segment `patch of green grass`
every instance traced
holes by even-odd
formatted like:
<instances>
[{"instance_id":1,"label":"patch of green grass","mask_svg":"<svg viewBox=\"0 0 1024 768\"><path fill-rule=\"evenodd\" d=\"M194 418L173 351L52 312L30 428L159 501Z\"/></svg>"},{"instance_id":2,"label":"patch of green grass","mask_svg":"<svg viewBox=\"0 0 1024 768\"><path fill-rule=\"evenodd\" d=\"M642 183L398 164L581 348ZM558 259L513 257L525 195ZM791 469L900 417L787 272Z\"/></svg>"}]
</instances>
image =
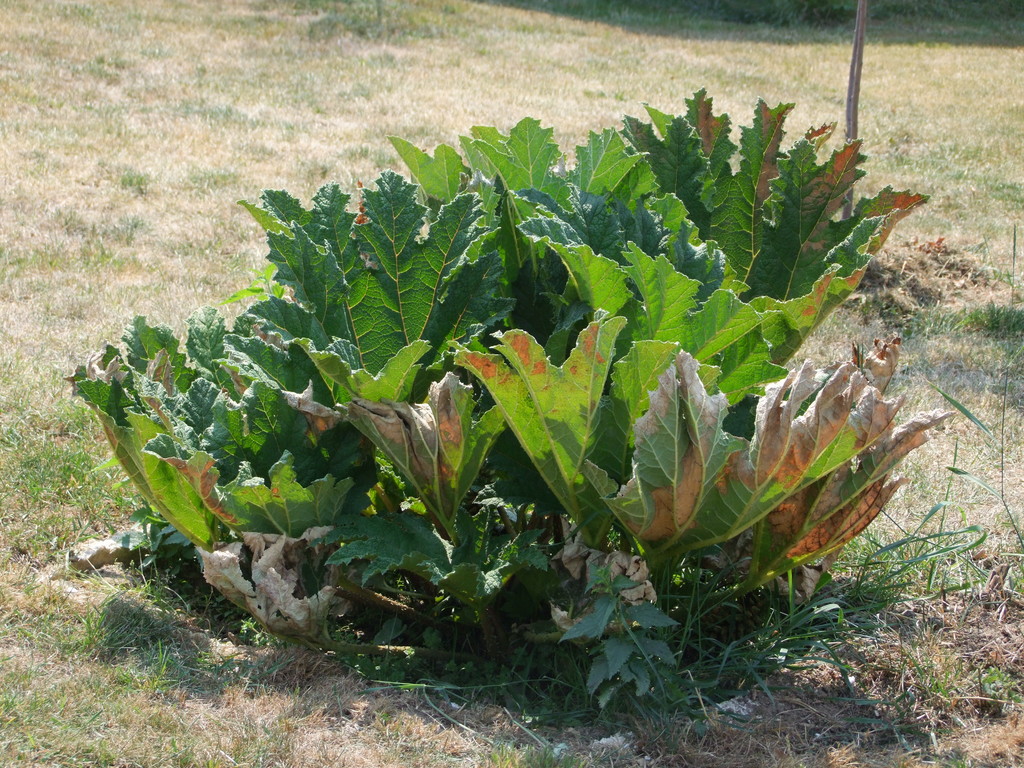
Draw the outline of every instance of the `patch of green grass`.
<instances>
[{"instance_id":1,"label":"patch of green grass","mask_svg":"<svg viewBox=\"0 0 1024 768\"><path fill-rule=\"evenodd\" d=\"M135 241L139 233L145 231L147 225L145 219L139 215L129 215L121 216L109 230L110 235L118 241L126 245L132 245Z\"/></svg>"},{"instance_id":2,"label":"patch of green grass","mask_svg":"<svg viewBox=\"0 0 1024 768\"><path fill-rule=\"evenodd\" d=\"M180 687L196 691L215 691L225 685L224 662L209 654L209 638L195 627L195 618L190 619L191 627L183 619L184 614L176 613L161 604L159 584L138 594L128 591L113 593L95 611L87 615L80 640L81 649L99 661L115 665L119 670L119 676L131 688L160 692Z\"/></svg>"},{"instance_id":3,"label":"patch of green grass","mask_svg":"<svg viewBox=\"0 0 1024 768\"><path fill-rule=\"evenodd\" d=\"M435 8L433 3L410 3L397 0L283 0L263 0L256 5L257 10L281 12L282 7L299 16L316 15L306 25L306 38L313 42L326 42L345 36L362 38L368 40L385 40L395 41L436 37L450 31L436 19L439 14L450 17L460 14L461 8L448 4Z\"/></svg>"},{"instance_id":4,"label":"patch of green grass","mask_svg":"<svg viewBox=\"0 0 1024 768\"><path fill-rule=\"evenodd\" d=\"M357 160L368 161L380 167L386 167L396 161L392 150L386 147L368 144L361 144L348 147L342 150L341 156L343 160Z\"/></svg>"},{"instance_id":5,"label":"patch of green grass","mask_svg":"<svg viewBox=\"0 0 1024 768\"><path fill-rule=\"evenodd\" d=\"M0 699L4 719L0 723L0 756L6 765L82 765L110 767L144 765L154 768L183 768L187 766L280 766L289 755L291 722L287 715L274 713L255 722L217 720L216 714L201 707L188 716L175 712L173 692L153 689L148 680L126 675L122 667L97 664L79 664L56 671L51 666L45 681L33 679L44 670L6 666L0 672L0 689L18 691L18 695Z\"/></svg>"},{"instance_id":6,"label":"patch of green grass","mask_svg":"<svg viewBox=\"0 0 1024 768\"><path fill-rule=\"evenodd\" d=\"M57 7L58 13L62 16L79 20L86 20L93 19L96 15L96 9L85 4L73 3L71 4L63 4Z\"/></svg>"},{"instance_id":7,"label":"patch of green grass","mask_svg":"<svg viewBox=\"0 0 1024 768\"><path fill-rule=\"evenodd\" d=\"M984 333L995 338L1010 342L1016 342L1024 344L1024 307L1000 305L991 303L982 307L968 310L959 315L958 326L974 331Z\"/></svg>"},{"instance_id":8,"label":"patch of green grass","mask_svg":"<svg viewBox=\"0 0 1024 768\"><path fill-rule=\"evenodd\" d=\"M133 168L126 168L122 172L119 179L120 186L125 189L131 190L138 195L143 196L148 192L152 179L148 174Z\"/></svg>"},{"instance_id":9,"label":"patch of green grass","mask_svg":"<svg viewBox=\"0 0 1024 768\"><path fill-rule=\"evenodd\" d=\"M1015 376L1024 371L1024 355L1015 354L1024 342L1024 307L990 303L978 307L956 310L934 309L924 310L904 321L903 332L906 337L919 336L926 339L955 338L963 340L976 339L973 352L977 353L985 348L994 354L988 357L985 369L994 372L1001 371L1005 372L1007 363Z\"/></svg>"},{"instance_id":10,"label":"patch of green grass","mask_svg":"<svg viewBox=\"0 0 1024 768\"><path fill-rule=\"evenodd\" d=\"M186 117L195 118L212 125L246 125L251 126L255 124L255 120L230 104L208 104L204 102L193 102L189 101L178 105L175 111Z\"/></svg>"},{"instance_id":11,"label":"patch of green grass","mask_svg":"<svg viewBox=\"0 0 1024 768\"><path fill-rule=\"evenodd\" d=\"M31 410L24 401L3 403L9 415L0 422L0 470L7 479L0 497L0 526L3 530L0 541L31 557L44 560L63 557L63 552L85 536L107 533L119 524L133 504L134 495L128 487L115 485L111 472L96 470L106 457L105 445L100 445L91 416L78 404L65 403L42 412Z\"/></svg>"},{"instance_id":12,"label":"patch of green grass","mask_svg":"<svg viewBox=\"0 0 1024 768\"><path fill-rule=\"evenodd\" d=\"M1024 14L1024 9L1014 0L877 0L871 4L872 16L881 19L897 17L910 18L937 18L961 21L968 21L979 16L997 17L1019 17Z\"/></svg>"},{"instance_id":13,"label":"patch of green grass","mask_svg":"<svg viewBox=\"0 0 1024 768\"><path fill-rule=\"evenodd\" d=\"M89 238L82 246L80 250L81 263L84 267L101 270L114 270L122 268L126 263L119 253L114 249L102 238Z\"/></svg>"},{"instance_id":14,"label":"patch of green grass","mask_svg":"<svg viewBox=\"0 0 1024 768\"><path fill-rule=\"evenodd\" d=\"M571 755L561 754L553 748L531 748L524 750L517 750L510 747L500 746L490 754L486 768L586 768L590 763L582 758Z\"/></svg>"},{"instance_id":15,"label":"patch of green grass","mask_svg":"<svg viewBox=\"0 0 1024 768\"><path fill-rule=\"evenodd\" d=\"M240 177L238 172L229 168L197 168L190 171L188 175L189 182L196 190L205 193L211 193L225 187L237 184Z\"/></svg>"}]
</instances>

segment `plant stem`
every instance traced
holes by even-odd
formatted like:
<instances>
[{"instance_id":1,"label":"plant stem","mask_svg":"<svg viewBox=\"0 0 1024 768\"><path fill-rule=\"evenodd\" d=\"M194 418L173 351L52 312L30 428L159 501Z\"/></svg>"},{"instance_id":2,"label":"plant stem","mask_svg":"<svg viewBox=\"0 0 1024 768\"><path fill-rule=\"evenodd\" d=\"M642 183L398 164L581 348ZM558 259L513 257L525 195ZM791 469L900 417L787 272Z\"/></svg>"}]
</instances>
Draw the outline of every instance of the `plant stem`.
<instances>
[{"instance_id":1,"label":"plant stem","mask_svg":"<svg viewBox=\"0 0 1024 768\"><path fill-rule=\"evenodd\" d=\"M410 646L382 645L341 642L327 639L316 643L295 638L283 638L298 643L319 651L327 650L342 655L354 655L381 656L396 654L414 655L433 660L443 661L480 662L481 658L472 654Z\"/></svg>"},{"instance_id":2,"label":"plant stem","mask_svg":"<svg viewBox=\"0 0 1024 768\"><path fill-rule=\"evenodd\" d=\"M559 630L547 632L536 632L529 630L523 630L521 633L522 637L529 642L537 644L558 644L565 633Z\"/></svg>"},{"instance_id":3,"label":"plant stem","mask_svg":"<svg viewBox=\"0 0 1024 768\"><path fill-rule=\"evenodd\" d=\"M345 596L357 601L398 615L411 621L437 628L443 627L444 623L417 611L409 606L361 586L344 576L339 575L337 579L337 587Z\"/></svg>"},{"instance_id":4,"label":"plant stem","mask_svg":"<svg viewBox=\"0 0 1024 768\"><path fill-rule=\"evenodd\" d=\"M507 637L498 615L492 605L479 614L482 631L488 656L497 660L501 659L508 651Z\"/></svg>"}]
</instances>

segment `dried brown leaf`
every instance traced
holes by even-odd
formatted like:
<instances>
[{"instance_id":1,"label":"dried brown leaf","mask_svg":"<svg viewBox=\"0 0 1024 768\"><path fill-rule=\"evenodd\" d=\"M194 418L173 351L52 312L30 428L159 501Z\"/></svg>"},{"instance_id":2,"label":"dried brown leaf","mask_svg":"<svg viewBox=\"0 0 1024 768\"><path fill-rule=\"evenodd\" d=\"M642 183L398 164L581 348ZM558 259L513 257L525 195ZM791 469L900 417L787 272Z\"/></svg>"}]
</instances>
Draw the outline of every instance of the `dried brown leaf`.
<instances>
[{"instance_id":1,"label":"dried brown leaf","mask_svg":"<svg viewBox=\"0 0 1024 768\"><path fill-rule=\"evenodd\" d=\"M794 421L788 459L785 463L785 471L803 476L814 460L838 435L847 424L854 406L864 392L868 383L851 362L843 365L828 379L806 411Z\"/></svg>"},{"instance_id":2,"label":"dried brown leaf","mask_svg":"<svg viewBox=\"0 0 1024 768\"><path fill-rule=\"evenodd\" d=\"M837 511L816 526L794 547L787 553L787 557L796 558L813 553L834 550L846 544L860 533L872 522L898 489L906 482L906 478L895 478L891 480L886 476L869 486L867 490L841 509Z\"/></svg>"},{"instance_id":3,"label":"dried brown leaf","mask_svg":"<svg viewBox=\"0 0 1024 768\"><path fill-rule=\"evenodd\" d=\"M848 423L855 404L859 403L867 387L867 382L852 362L839 366L820 389L812 363L807 362L797 371L793 371L780 383L769 386L757 410L754 442L751 449L757 485L762 485L773 478L785 487L791 487L803 480L810 465L833 441ZM796 415L806 400L817 389L817 394L804 413Z\"/></svg>"},{"instance_id":4,"label":"dried brown leaf","mask_svg":"<svg viewBox=\"0 0 1024 768\"><path fill-rule=\"evenodd\" d=\"M454 393L459 385L458 377L449 372L441 381L431 384L428 398L436 419L436 429L439 434L442 443L454 449L460 447L464 440L462 416L454 398Z\"/></svg>"},{"instance_id":5,"label":"dried brown leaf","mask_svg":"<svg viewBox=\"0 0 1024 768\"><path fill-rule=\"evenodd\" d=\"M86 377L91 380L98 380L107 383L111 383L115 380L119 382L125 378L126 373L121 366L120 356L114 356L104 368L102 361L108 352L105 348L89 356L86 361L84 367Z\"/></svg>"},{"instance_id":6,"label":"dried brown leaf","mask_svg":"<svg viewBox=\"0 0 1024 768\"><path fill-rule=\"evenodd\" d=\"M314 401L312 382L302 393L282 391L284 397L289 406L304 414L312 434L318 436L333 428L342 420L342 416L335 410Z\"/></svg>"},{"instance_id":7,"label":"dried brown leaf","mask_svg":"<svg viewBox=\"0 0 1024 768\"><path fill-rule=\"evenodd\" d=\"M887 473L908 454L929 440L928 431L952 416L954 412L937 410L917 413L912 419L884 435L865 452L867 456L862 455L862 462L866 457L876 462L875 474Z\"/></svg>"},{"instance_id":8,"label":"dried brown leaf","mask_svg":"<svg viewBox=\"0 0 1024 768\"><path fill-rule=\"evenodd\" d=\"M902 342L901 337L893 336L889 340L873 339L873 349L861 359L856 360L870 383L880 392L884 393L898 365ZM856 356L860 358L859 351Z\"/></svg>"},{"instance_id":9,"label":"dried brown leaf","mask_svg":"<svg viewBox=\"0 0 1024 768\"><path fill-rule=\"evenodd\" d=\"M352 605L336 595L335 587L328 585L311 595L304 594L300 572L315 539L322 537L329 528L310 528L298 539L277 534L243 533L243 543L235 542L212 552L200 551L204 566L204 578L231 601L247 610L275 635L314 642L322 642L329 637L328 616L344 614ZM243 575L240 566L243 547L251 552L251 579Z\"/></svg>"},{"instance_id":10,"label":"dried brown leaf","mask_svg":"<svg viewBox=\"0 0 1024 768\"><path fill-rule=\"evenodd\" d=\"M404 464L419 478L433 477L437 447L437 426L429 404L414 404L399 402L375 402L354 397L348 406L351 419L363 418L372 423L379 435L397 451L400 447L404 452Z\"/></svg>"},{"instance_id":11,"label":"dried brown leaf","mask_svg":"<svg viewBox=\"0 0 1024 768\"><path fill-rule=\"evenodd\" d=\"M165 349L160 349L147 366L147 377L163 386L168 395L173 395L175 391L174 370L173 366Z\"/></svg>"},{"instance_id":12,"label":"dried brown leaf","mask_svg":"<svg viewBox=\"0 0 1024 768\"><path fill-rule=\"evenodd\" d=\"M789 449L792 426L800 407L817 387L814 366L808 361L798 370L790 372L785 379L768 386L764 396L758 404L755 419L755 435L750 452L755 473L754 478L756 486L762 486L779 471Z\"/></svg>"},{"instance_id":13,"label":"dried brown leaf","mask_svg":"<svg viewBox=\"0 0 1024 768\"><path fill-rule=\"evenodd\" d=\"M766 517L766 521L771 530L773 545L777 546L787 546L805 527L807 523L807 517L814 506L814 502L819 489L815 484L802 489L790 496L773 509Z\"/></svg>"},{"instance_id":14,"label":"dried brown leaf","mask_svg":"<svg viewBox=\"0 0 1024 768\"><path fill-rule=\"evenodd\" d=\"M574 580L581 580L585 575L588 582L592 580L598 569L607 568L612 580L620 576L625 576L637 585L626 588L619 593L623 600L630 604L656 601L656 593L652 584L648 565L641 557L620 551L606 552L586 546L579 534L565 543L562 550L555 556L553 563L562 565Z\"/></svg>"},{"instance_id":15,"label":"dried brown leaf","mask_svg":"<svg viewBox=\"0 0 1024 768\"><path fill-rule=\"evenodd\" d=\"M896 414L905 402L903 397L887 400L881 397L880 391L873 387L868 387L858 401L853 411L850 415L848 423L856 435L856 448L860 450L873 444L877 439L891 430L894 426Z\"/></svg>"},{"instance_id":16,"label":"dried brown leaf","mask_svg":"<svg viewBox=\"0 0 1024 768\"><path fill-rule=\"evenodd\" d=\"M808 365L790 374L786 380L769 389L758 410L750 471L758 484L775 482L801 486L774 507L754 529L754 535L742 543L738 536L732 549L739 559L750 558L748 584L754 585L797 565L792 577L811 590L835 553L870 524L905 481L889 477L894 466L913 450L928 440L928 431L952 414L939 410L919 414L898 427L894 419L903 402L902 398L886 400L872 381L885 385L895 370L899 349L898 338L883 342L876 340L874 353L823 371L829 376L802 415L792 418L807 398L806 390L815 377ZM807 477L808 469L836 439L835 448L843 454L830 454L827 464L818 465L821 476ZM731 459L727 476L734 481L747 469L741 455ZM827 558L813 571L807 571L811 561L824 554ZM835 464L843 456L849 457L844 463Z\"/></svg>"},{"instance_id":17,"label":"dried brown leaf","mask_svg":"<svg viewBox=\"0 0 1024 768\"><path fill-rule=\"evenodd\" d=\"M669 368L659 377L657 389L650 394L650 408L637 422L634 429L636 443L640 445L664 429L672 411L678 408L678 403L687 403L695 419L686 419L686 429L691 444L680 458L679 476L680 482L673 486L652 489L651 494L655 512L654 518L643 533L645 539L656 540L670 536L691 526L704 488L707 459L713 452L724 410L729 407L725 395L709 396L699 377L699 363L689 355L680 354Z\"/></svg>"}]
</instances>

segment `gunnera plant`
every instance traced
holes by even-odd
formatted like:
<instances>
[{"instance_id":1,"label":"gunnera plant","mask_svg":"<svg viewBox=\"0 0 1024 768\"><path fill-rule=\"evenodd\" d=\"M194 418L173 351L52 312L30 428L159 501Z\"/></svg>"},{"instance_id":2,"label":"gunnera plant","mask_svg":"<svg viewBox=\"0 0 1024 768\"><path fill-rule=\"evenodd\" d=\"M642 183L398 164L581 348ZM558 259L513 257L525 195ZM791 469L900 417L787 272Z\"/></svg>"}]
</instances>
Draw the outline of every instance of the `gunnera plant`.
<instances>
[{"instance_id":1,"label":"gunnera plant","mask_svg":"<svg viewBox=\"0 0 1024 768\"><path fill-rule=\"evenodd\" d=\"M211 307L194 313L181 340L168 328L136 317L120 342L93 355L74 377L77 393L95 411L117 459L151 509L201 549L206 579L275 635L318 648L355 653L386 652L366 639L386 616L399 621L389 640L434 647L434 655L502 658L512 644L559 640L594 659L588 687L606 700L624 686L640 697L666 687L650 673L652 660L669 669L687 654L676 628L779 585L804 600L840 548L873 520L902 482L893 470L949 414L935 411L899 421L900 399L884 395L898 358L897 338L824 369L792 362L805 339L856 287L893 226L926 198L888 188L859 202L850 218L836 216L848 192L863 175L859 140L825 152L834 125L808 130L783 150L784 123L793 105L759 104L736 140L729 120L701 90L674 116L648 107L646 116L594 133L568 157L535 119L523 119L507 134L485 126L431 154L392 138L413 179L389 171L351 193L328 183L308 207L284 191L269 191L247 208L267 233L272 278L243 293L256 298L231 324Z\"/></svg>"}]
</instances>

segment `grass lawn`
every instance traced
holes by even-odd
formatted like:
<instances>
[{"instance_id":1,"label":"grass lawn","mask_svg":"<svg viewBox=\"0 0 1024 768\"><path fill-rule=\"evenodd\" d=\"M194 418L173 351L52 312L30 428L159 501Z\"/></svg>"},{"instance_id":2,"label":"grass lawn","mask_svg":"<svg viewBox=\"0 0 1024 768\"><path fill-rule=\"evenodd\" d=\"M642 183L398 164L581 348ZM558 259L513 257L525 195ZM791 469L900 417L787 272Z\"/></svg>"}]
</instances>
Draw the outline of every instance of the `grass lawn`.
<instances>
[{"instance_id":1,"label":"grass lawn","mask_svg":"<svg viewBox=\"0 0 1024 768\"><path fill-rule=\"evenodd\" d=\"M674 113L701 87L739 124L748 123L756 100L796 103L790 131L843 119L851 30L737 25L676 10L564 0L508 3L455 0L79 0L5 0L0 6L0 329L0 539L0 761L11 766L657 766L1004 766L1024 763L1024 608L1020 600L1022 544L1010 521L1024 522L1024 317L1013 236L1024 211L1024 21L1020 18L878 20L869 30L859 120L869 162L863 195L888 185L929 194L930 203L898 226L860 298L834 316L804 351L823 363L895 329L904 334L903 372L892 386L908 397L905 413L944 405L936 383L991 429L989 438L964 416L953 421L905 467L912 481L843 560L851 579L872 552L924 526L980 525L989 536L979 550L906 569L908 597L884 616L885 627L843 650L848 676L820 665L780 678L775 696L761 693L744 702L757 717L745 731L722 727L699 734L685 722L598 721L588 715L554 727L479 694L437 685L386 687L323 656L272 644L249 624L225 628L217 607L175 594L168 579L124 571L85 576L66 569L66 552L79 541L123 528L139 501L114 467L98 428L64 381L76 366L138 314L180 330L186 316L249 285L266 249L259 228L236 200L256 200L263 188L284 189L306 200L328 179L350 188L387 168L404 170L387 137L395 134L430 150L484 124L506 130L527 114L552 127L563 148L650 105ZM972 473L997 493L949 471ZM990 580L1010 565L1002 585Z\"/></svg>"}]
</instances>

